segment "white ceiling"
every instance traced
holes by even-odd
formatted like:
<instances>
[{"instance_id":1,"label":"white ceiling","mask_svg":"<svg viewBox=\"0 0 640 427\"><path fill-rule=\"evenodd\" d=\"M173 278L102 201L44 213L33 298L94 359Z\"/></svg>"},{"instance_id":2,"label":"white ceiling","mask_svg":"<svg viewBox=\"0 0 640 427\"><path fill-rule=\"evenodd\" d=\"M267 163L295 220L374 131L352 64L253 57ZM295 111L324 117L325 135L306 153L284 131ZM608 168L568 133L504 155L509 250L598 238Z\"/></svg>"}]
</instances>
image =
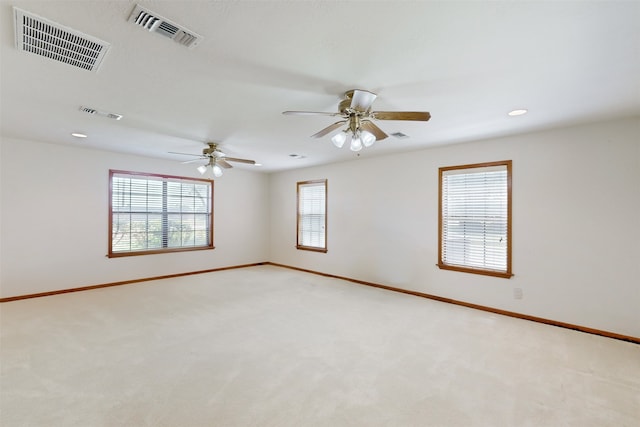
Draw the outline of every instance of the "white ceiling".
<instances>
[{"instance_id":1,"label":"white ceiling","mask_svg":"<svg viewBox=\"0 0 640 427\"><path fill-rule=\"evenodd\" d=\"M228 156L254 159L264 165L260 169L246 165L237 166L267 172L352 159L357 155L346 148L336 149L327 138L313 139L309 136L335 121L333 117L282 116L284 110L335 111L344 91L356 88L377 92L373 110L430 111L430 122L382 121L376 122L387 134L400 131L410 136L406 139L389 138L359 152L362 157L621 117L640 115L640 2L606 1L504 1L500 2L374 1L44 1L0 1L1 63L1 128L3 136L124 152L183 161L189 157L168 154L169 151L199 154L207 140L219 141ZM91 72L15 49L13 5L112 44L99 72ZM193 50L127 22L136 3L205 37ZM124 115L120 122L79 112L80 105ZM506 113L514 108L528 108L528 115L512 118ZM82 141L69 135L77 131L90 135ZM288 156L295 153L306 157L299 160Z\"/></svg>"}]
</instances>

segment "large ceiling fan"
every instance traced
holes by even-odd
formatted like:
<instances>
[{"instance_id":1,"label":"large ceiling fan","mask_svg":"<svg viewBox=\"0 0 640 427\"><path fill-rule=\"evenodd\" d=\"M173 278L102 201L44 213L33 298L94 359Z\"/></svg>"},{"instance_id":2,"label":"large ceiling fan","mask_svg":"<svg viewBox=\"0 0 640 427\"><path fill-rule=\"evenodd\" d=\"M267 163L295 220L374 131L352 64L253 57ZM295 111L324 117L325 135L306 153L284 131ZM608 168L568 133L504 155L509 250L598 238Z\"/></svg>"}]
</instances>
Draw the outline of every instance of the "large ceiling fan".
<instances>
[{"instance_id":1,"label":"large ceiling fan","mask_svg":"<svg viewBox=\"0 0 640 427\"><path fill-rule=\"evenodd\" d=\"M334 123L316 133L311 137L320 138L345 125L348 125L343 131L333 136L331 140L336 147L341 148L349 138L350 140L350 150L358 151L365 147L369 147L377 140L383 140L389 136L372 121L374 120L397 120L428 121L431 116L429 112L375 111L371 111L371 107L377 95L369 91L356 89L345 92L344 99L338 104L338 113L302 111L284 111L283 114L290 115L313 115L340 116L343 120Z\"/></svg>"},{"instance_id":2,"label":"large ceiling fan","mask_svg":"<svg viewBox=\"0 0 640 427\"><path fill-rule=\"evenodd\" d=\"M207 162L198 166L197 170L203 175L209 171L213 174L214 177L220 177L223 173L223 169L228 169L234 167L228 162L235 162L247 164L256 165L256 161L247 159L235 158L226 156L219 148L219 144L214 142L207 142L208 147L204 148L202 154L200 155L185 153L170 152L170 154L175 154L191 156L195 156L198 158L182 162L185 163L191 163L206 160Z\"/></svg>"}]
</instances>

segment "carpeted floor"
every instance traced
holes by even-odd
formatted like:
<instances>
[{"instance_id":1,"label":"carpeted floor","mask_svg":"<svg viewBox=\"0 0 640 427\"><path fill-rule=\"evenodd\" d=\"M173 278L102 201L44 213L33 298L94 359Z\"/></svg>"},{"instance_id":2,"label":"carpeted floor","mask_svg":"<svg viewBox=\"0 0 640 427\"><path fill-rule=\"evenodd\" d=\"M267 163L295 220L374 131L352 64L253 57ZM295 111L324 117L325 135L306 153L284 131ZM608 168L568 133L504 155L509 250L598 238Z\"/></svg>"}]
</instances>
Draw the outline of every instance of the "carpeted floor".
<instances>
[{"instance_id":1,"label":"carpeted floor","mask_svg":"<svg viewBox=\"0 0 640 427\"><path fill-rule=\"evenodd\" d=\"M456 306L273 266L260 266L0 304L1 334L0 426L26 426L195 426L366 426L599 426L640 426L640 346L634 344Z\"/></svg>"}]
</instances>

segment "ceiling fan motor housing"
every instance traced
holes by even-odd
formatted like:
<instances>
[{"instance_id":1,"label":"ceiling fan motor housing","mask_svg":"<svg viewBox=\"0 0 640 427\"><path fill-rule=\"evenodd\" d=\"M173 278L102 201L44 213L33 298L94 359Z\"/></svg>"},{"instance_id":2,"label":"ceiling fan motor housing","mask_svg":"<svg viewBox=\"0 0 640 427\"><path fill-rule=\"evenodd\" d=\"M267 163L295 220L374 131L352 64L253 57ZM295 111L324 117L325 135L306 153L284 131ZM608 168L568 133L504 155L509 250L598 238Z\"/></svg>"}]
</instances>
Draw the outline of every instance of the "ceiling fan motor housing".
<instances>
[{"instance_id":1,"label":"ceiling fan motor housing","mask_svg":"<svg viewBox=\"0 0 640 427\"><path fill-rule=\"evenodd\" d=\"M344 114L348 114L347 110L349 109L351 104L351 100L350 98L346 98L339 103L339 112Z\"/></svg>"}]
</instances>

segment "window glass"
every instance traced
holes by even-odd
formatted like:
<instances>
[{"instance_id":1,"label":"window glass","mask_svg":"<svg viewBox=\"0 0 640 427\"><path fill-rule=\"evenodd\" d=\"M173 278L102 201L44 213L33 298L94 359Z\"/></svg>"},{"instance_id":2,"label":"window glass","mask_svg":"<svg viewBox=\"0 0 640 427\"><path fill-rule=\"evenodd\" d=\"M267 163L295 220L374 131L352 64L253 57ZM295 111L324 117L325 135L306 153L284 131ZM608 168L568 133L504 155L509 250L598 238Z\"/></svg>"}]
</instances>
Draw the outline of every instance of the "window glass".
<instances>
[{"instance_id":1,"label":"window glass","mask_svg":"<svg viewBox=\"0 0 640 427\"><path fill-rule=\"evenodd\" d=\"M498 162L440 168L439 233L439 268L456 270L511 278L511 161Z\"/></svg>"},{"instance_id":2,"label":"window glass","mask_svg":"<svg viewBox=\"0 0 640 427\"><path fill-rule=\"evenodd\" d=\"M315 181L306 181L297 183L297 249L303 249L327 252L326 239L326 211L327 201L326 197L327 185L327 180L317 180Z\"/></svg>"},{"instance_id":3,"label":"window glass","mask_svg":"<svg viewBox=\"0 0 640 427\"><path fill-rule=\"evenodd\" d=\"M124 171L110 171L110 213L110 238L109 257L187 250L213 249L213 182L208 180Z\"/></svg>"}]
</instances>

